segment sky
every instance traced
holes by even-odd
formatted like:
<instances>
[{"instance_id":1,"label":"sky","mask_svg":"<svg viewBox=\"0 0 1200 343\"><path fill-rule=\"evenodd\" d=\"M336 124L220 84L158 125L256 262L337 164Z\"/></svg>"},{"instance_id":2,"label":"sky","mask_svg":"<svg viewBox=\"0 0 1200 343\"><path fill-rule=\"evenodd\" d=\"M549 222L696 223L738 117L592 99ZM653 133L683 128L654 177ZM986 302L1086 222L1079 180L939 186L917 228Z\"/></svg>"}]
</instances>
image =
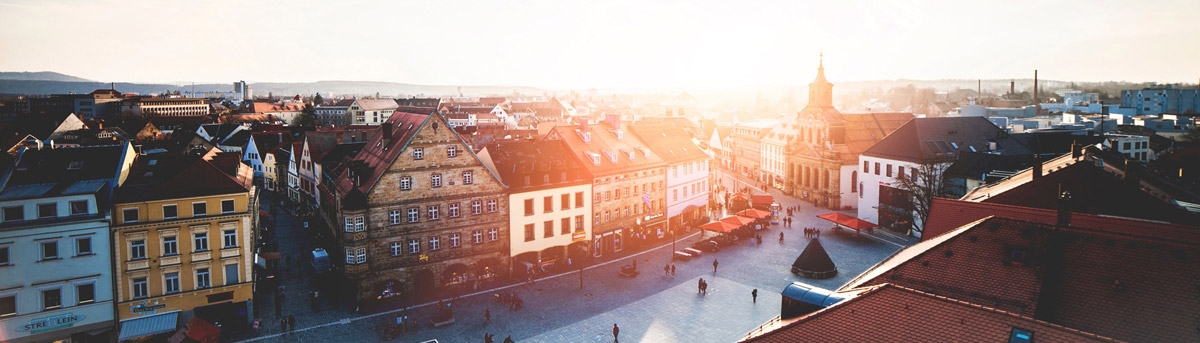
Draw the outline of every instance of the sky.
<instances>
[{"instance_id":1,"label":"sky","mask_svg":"<svg viewBox=\"0 0 1200 343\"><path fill-rule=\"evenodd\" d=\"M1029 78L1037 68L1042 79L1073 81L1197 82L1200 75L1200 0L972 1L624 1L296 1L164 1L0 0L0 71L53 71L103 82L307 82L323 80L382 81L438 85L496 85L570 89L626 87L715 87L807 85L812 79L821 53L830 81Z\"/></svg>"}]
</instances>

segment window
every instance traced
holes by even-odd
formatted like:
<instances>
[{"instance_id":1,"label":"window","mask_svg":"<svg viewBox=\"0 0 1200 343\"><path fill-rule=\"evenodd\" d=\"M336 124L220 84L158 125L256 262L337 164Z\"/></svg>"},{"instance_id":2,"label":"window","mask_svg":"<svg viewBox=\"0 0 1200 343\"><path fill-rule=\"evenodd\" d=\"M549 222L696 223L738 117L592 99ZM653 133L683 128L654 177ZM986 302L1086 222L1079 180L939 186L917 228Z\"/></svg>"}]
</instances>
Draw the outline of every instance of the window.
<instances>
[{"instance_id":1,"label":"window","mask_svg":"<svg viewBox=\"0 0 1200 343\"><path fill-rule=\"evenodd\" d=\"M177 212L177 206L173 204L169 205L163 205L163 219L173 219L177 218L178 213Z\"/></svg>"},{"instance_id":2,"label":"window","mask_svg":"<svg viewBox=\"0 0 1200 343\"><path fill-rule=\"evenodd\" d=\"M59 308L63 307L62 306L61 288L55 288L53 289L45 289L41 290L43 310L50 310Z\"/></svg>"},{"instance_id":3,"label":"window","mask_svg":"<svg viewBox=\"0 0 1200 343\"><path fill-rule=\"evenodd\" d=\"M482 205L481 201L477 200L473 201L472 201L471 205L472 209L472 214L473 214L477 215L482 213Z\"/></svg>"},{"instance_id":4,"label":"window","mask_svg":"<svg viewBox=\"0 0 1200 343\"><path fill-rule=\"evenodd\" d=\"M75 255L78 256L89 255L93 254L91 238L89 237L81 237L75 239Z\"/></svg>"},{"instance_id":5,"label":"window","mask_svg":"<svg viewBox=\"0 0 1200 343\"><path fill-rule=\"evenodd\" d=\"M487 201L487 210L489 213L493 213L497 212L497 200L492 199Z\"/></svg>"},{"instance_id":6,"label":"window","mask_svg":"<svg viewBox=\"0 0 1200 343\"><path fill-rule=\"evenodd\" d=\"M419 220L419 216L417 208L413 207L407 210L407 218L409 223L415 223Z\"/></svg>"},{"instance_id":7,"label":"window","mask_svg":"<svg viewBox=\"0 0 1200 343\"><path fill-rule=\"evenodd\" d=\"M448 213L449 217L454 218L460 217L459 203L450 203L448 206Z\"/></svg>"},{"instance_id":8,"label":"window","mask_svg":"<svg viewBox=\"0 0 1200 343\"><path fill-rule=\"evenodd\" d=\"M525 199L524 202L524 215L527 216L531 216L534 214L533 203L533 199Z\"/></svg>"},{"instance_id":9,"label":"window","mask_svg":"<svg viewBox=\"0 0 1200 343\"><path fill-rule=\"evenodd\" d=\"M130 243L130 260L139 260L146 258L145 240L132 240Z\"/></svg>"},{"instance_id":10,"label":"window","mask_svg":"<svg viewBox=\"0 0 1200 343\"><path fill-rule=\"evenodd\" d=\"M72 201L69 203L70 209L70 215L83 215L88 213L88 200L82 200L80 201Z\"/></svg>"},{"instance_id":11,"label":"window","mask_svg":"<svg viewBox=\"0 0 1200 343\"><path fill-rule=\"evenodd\" d=\"M594 217L593 223L594 225L602 223L601 219L601 215L598 213L596 213Z\"/></svg>"},{"instance_id":12,"label":"window","mask_svg":"<svg viewBox=\"0 0 1200 343\"><path fill-rule=\"evenodd\" d=\"M207 213L207 204L204 202L198 202L192 204L193 212L193 216L205 216Z\"/></svg>"},{"instance_id":13,"label":"window","mask_svg":"<svg viewBox=\"0 0 1200 343\"><path fill-rule=\"evenodd\" d=\"M389 222L391 225L395 225L400 224L401 220L400 210L391 210L389 213Z\"/></svg>"},{"instance_id":14,"label":"window","mask_svg":"<svg viewBox=\"0 0 1200 343\"><path fill-rule=\"evenodd\" d=\"M134 278L132 281L132 288L133 298L143 298L149 296L148 289L148 284L146 278Z\"/></svg>"},{"instance_id":15,"label":"window","mask_svg":"<svg viewBox=\"0 0 1200 343\"><path fill-rule=\"evenodd\" d=\"M420 244L418 240L416 239L410 239L408 242L409 249L409 253L413 254L421 252L420 251Z\"/></svg>"},{"instance_id":16,"label":"window","mask_svg":"<svg viewBox=\"0 0 1200 343\"><path fill-rule=\"evenodd\" d=\"M208 246L207 233L202 232L194 234L194 241L193 250L197 252L204 251L208 251Z\"/></svg>"},{"instance_id":17,"label":"window","mask_svg":"<svg viewBox=\"0 0 1200 343\"><path fill-rule=\"evenodd\" d=\"M437 220L441 217L439 217L440 206L438 205L432 205L427 207L428 215L428 220Z\"/></svg>"},{"instance_id":18,"label":"window","mask_svg":"<svg viewBox=\"0 0 1200 343\"><path fill-rule=\"evenodd\" d=\"M488 230L488 241L497 241L498 239L498 229L494 228L492 228Z\"/></svg>"},{"instance_id":19,"label":"window","mask_svg":"<svg viewBox=\"0 0 1200 343\"><path fill-rule=\"evenodd\" d=\"M553 212L553 197L551 196L546 196L543 200L543 213L548 213Z\"/></svg>"},{"instance_id":20,"label":"window","mask_svg":"<svg viewBox=\"0 0 1200 343\"><path fill-rule=\"evenodd\" d=\"M361 232L365 230L365 224L364 217L362 216L356 216L354 219L354 230L357 232Z\"/></svg>"},{"instance_id":21,"label":"window","mask_svg":"<svg viewBox=\"0 0 1200 343\"><path fill-rule=\"evenodd\" d=\"M164 289L165 293L175 293L180 291L179 274L178 272L172 272L170 273L166 273L164 279Z\"/></svg>"},{"instance_id":22,"label":"window","mask_svg":"<svg viewBox=\"0 0 1200 343\"><path fill-rule=\"evenodd\" d=\"M528 224L524 225L524 240L525 242L529 242L534 240L534 228L535 224Z\"/></svg>"},{"instance_id":23,"label":"window","mask_svg":"<svg viewBox=\"0 0 1200 343\"><path fill-rule=\"evenodd\" d=\"M543 226L544 224L544 238L549 238L553 237L554 233L554 223L551 219L551 221L544 221Z\"/></svg>"},{"instance_id":24,"label":"window","mask_svg":"<svg viewBox=\"0 0 1200 343\"><path fill-rule=\"evenodd\" d=\"M483 241L483 234L481 230L474 230L472 234L472 242L476 244L482 243Z\"/></svg>"},{"instance_id":25,"label":"window","mask_svg":"<svg viewBox=\"0 0 1200 343\"><path fill-rule=\"evenodd\" d=\"M458 152L456 146L449 146L447 149L447 157L450 158L454 158L456 157Z\"/></svg>"},{"instance_id":26,"label":"window","mask_svg":"<svg viewBox=\"0 0 1200 343\"><path fill-rule=\"evenodd\" d=\"M891 164L887 164L889 165L886 165L886 176L890 178L893 174L893 169Z\"/></svg>"},{"instance_id":27,"label":"window","mask_svg":"<svg viewBox=\"0 0 1200 343\"><path fill-rule=\"evenodd\" d=\"M603 196L604 201L609 201L612 199L611 196L612 191L605 191L604 194L604 198Z\"/></svg>"},{"instance_id":28,"label":"window","mask_svg":"<svg viewBox=\"0 0 1200 343\"><path fill-rule=\"evenodd\" d=\"M584 193L582 192L576 192L575 195L575 207L578 208L583 207L584 203L583 202L583 198Z\"/></svg>"},{"instance_id":29,"label":"window","mask_svg":"<svg viewBox=\"0 0 1200 343\"><path fill-rule=\"evenodd\" d=\"M198 289L207 288L211 286L211 282L209 268L197 268L196 271L196 288Z\"/></svg>"},{"instance_id":30,"label":"window","mask_svg":"<svg viewBox=\"0 0 1200 343\"><path fill-rule=\"evenodd\" d=\"M390 247L391 255L394 256L400 256L403 250L403 245L400 241L390 242Z\"/></svg>"},{"instance_id":31,"label":"window","mask_svg":"<svg viewBox=\"0 0 1200 343\"><path fill-rule=\"evenodd\" d=\"M471 171L464 171L462 174L463 180L463 184L472 184L473 182L473 172Z\"/></svg>"},{"instance_id":32,"label":"window","mask_svg":"<svg viewBox=\"0 0 1200 343\"><path fill-rule=\"evenodd\" d=\"M1124 142L1123 145L1123 150L1127 150L1131 149L1131 143L1129 142Z\"/></svg>"},{"instance_id":33,"label":"window","mask_svg":"<svg viewBox=\"0 0 1200 343\"><path fill-rule=\"evenodd\" d=\"M223 244L224 242L223 248L230 248L238 246L237 238L237 234L236 230L223 230Z\"/></svg>"},{"instance_id":34,"label":"window","mask_svg":"<svg viewBox=\"0 0 1200 343\"><path fill-rule=\"evenodd\" d=\"M228 264L224 266L224 270L225 284L230 285L235 284L239 282L239 269L237 264Z\"/></svg>"},{"instance_id":35,"label":"window","mask_svg":"<svg viewBox=\"0 0 1200 343\"><path fill-rule=\"evenodd\" d=\"M898 179L904 179L905 177L905 170L904 166L898 166Z\"/></svg>"},{"instance_id":36,"label":"window","mask_svg":"<svg viewBox=\"0 0 1200 343\"><path fill-rule=\"evenodd\" d=\"M14 294L12 295L0 296L0 318L11 316L15 315L17 313L16 308L16 295Z\"/></svg>"},{"instance_id":37,"label":"window","mask_svg":"<svg viewBox=\"0 0 1200 343\"><path fill-rule=\"evenodd\" d=\"M19 221L24 219L23 207L19 206L15 206L11 207L7 207L3 208L3 221L7 222L12 221Z\"/></svg>"},{"instance_id":38,"label":"window","mask_svg":"<svg viewBox=\"0 0 1200 343\"><path fill-rule=\"evenodd\" d=\"M177 240L176 236L167 236L163 238L163 255L174 255L178 254Z\"/></svg>"},{"instance_id":39,"label":"window","mask_svg":"<svg viewBox=\"0 0 1200 343\"><path fill-rule=\"evenodd\" d=\"M412 182L411 177L407 176L403 176L400 180L400 189L403 191L411 190Z\"/></svg>"},{"instance_id":40,"label":"window","mask_svg":"<svg viewBox=\"0 0 1200 343\"><path fill-rule=\"evenodd\" d=\"M38 205L38 218L51 218L57 216L57 203L45 203Z\"/></svg>"},{"instance_id":41,"label":"window","mask_svg":"<svg viewBox=\"0 0 1200 343\"><path fill-rule=\"evenodd\" d=\"M441 175L440 173L433 173L431 176L431 187L441 187L442 184Z\"/></svg>"},{"instance_id":42,"label":"window","mask_svg":"<svg viewBox=\"0 0 1200 343\"><path fill-rule=\"evenodd\" d=\"M459 247L461 242L460 234L458 233L454 233L450 234L450 247L453 248Z\"/></svg>"},{"instance_id":43,"label":"window","mask_svg":"<svg viewBox=\"0 0 1200 343\"><path fill-rule=\"evenodd\" d=\"M560 231L561 229L561 234L565 235L570 233L571 227L571 220L568 216L568 218L562 218L561 220L561 224Z\"/></svg>"},{"instance_id":44,"label":"window","mask_svg":"<svg viewBox=\"0 0 1200 343\"><path fill-rule=\"evenodd\" d=\"M122 210L122 223L130 223L137 222L139 218L138 208L127 208Z\"/></svg>"},{"instance_id":45,"label":"window","mask_svg":"<svg viewBox=\"0 0 1200 343\"><path fill-rule=\"evenodd\" d=\"M5 246L0 246L0 266L6 266L11 264L10 256L10 252L9 247Z\"/></svg>"},{"instance_id":46,"label":"window","mask_svg":"<svg viewBox=\"0 0 1200 343\"><path fill-rule=\"evenodd\" d=\"M222 200L221 203L221 209L222 213L231 213L235 211L234 200L230 199L226 199L228 200Z\"/></svg>"},{"instance_id":47,"label":"window","mask_svg":"<svg viewBox=\"0 0 1200 343\"><path fill-rule=\"evenodd\" d=\"M439 237L435 236L429 239L429 243L430 249L431 251L435 251L440 249L440 241Z\"/></svg>"},{"instance_id":48,"label":"window","mask_svg":"<svg viewBox=\"0 0 1200 343\"><path fill-rule=\"evenodd\" d=\"M57 259L58 257L57 241L45 241L40 243L41 249L41 260L48 260Z\"/></svg>"},{"instance_id":49,"label":"window","mask_svg":"<svg viewBox=\"0 0 1200 343\"><path fill-rule=\"evenodd\" d=\"M581 215L579 215L575 217L575 224L574 231L577 232L582 232L583 230L583 225L584 217Z\"/></svg>"},{"instance_id":50,"label":"window","mask_svg":"<svg viewBox=\"0 0 1200 343\"><path fill-rule=\"evenodd\" d=\"M1028 343L1033 342L1033 332L1028 330L1016 327L1013 327L1010 337L1009 343Z\"/></svg>"},{"instance_id":51,"label":"window","mask_svg":"<svg viewBox=\"0 0 1200 343\"><path fill-rule=\"evenodd\" d=\"M423 158L424 153L423 148L414 148L413 151L413 156L414 160L422 160Z\"/></svg>"},{"instance_id":52,"label":"window","mask_svg":"<svg viewBox=\"0 0 1200 343\"><path fill-rule=\"evenodd\" d=\"M81 284L75 284L76 292L76 304L84 304L93 303L95 300L95 288L94 283L85 283Z\"/></svg>"},{"instance_id":53,"label":"window","mask_svg":"<svg viewBox=\"0 0 1200 343\"><path fill-rule=\"evenodd\" d=\"M874 174L876 175L880 175L880 163L877 162L873 164L875 169Z\"/></svg>"}]
</instances>

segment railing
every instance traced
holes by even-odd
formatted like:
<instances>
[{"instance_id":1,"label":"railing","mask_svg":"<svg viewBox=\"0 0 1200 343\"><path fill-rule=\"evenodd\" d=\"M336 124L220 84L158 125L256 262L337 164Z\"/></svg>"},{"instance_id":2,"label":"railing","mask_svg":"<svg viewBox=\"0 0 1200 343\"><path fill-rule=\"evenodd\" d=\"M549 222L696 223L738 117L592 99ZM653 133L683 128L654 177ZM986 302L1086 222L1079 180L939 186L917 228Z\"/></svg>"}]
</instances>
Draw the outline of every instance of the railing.
<instances>
[{"instance_id":1,"label":"railing","mask_svg":"<svg viewBox=\"0 0 1200 343\"><path fill-rule=\"evenodd\" d=\"M745 340L761 335L766 332L779 326L780 325L781 317L777 315L770 320L764 323L752 330L747 333L741 340Z\"/></svg>"}]
</instances>

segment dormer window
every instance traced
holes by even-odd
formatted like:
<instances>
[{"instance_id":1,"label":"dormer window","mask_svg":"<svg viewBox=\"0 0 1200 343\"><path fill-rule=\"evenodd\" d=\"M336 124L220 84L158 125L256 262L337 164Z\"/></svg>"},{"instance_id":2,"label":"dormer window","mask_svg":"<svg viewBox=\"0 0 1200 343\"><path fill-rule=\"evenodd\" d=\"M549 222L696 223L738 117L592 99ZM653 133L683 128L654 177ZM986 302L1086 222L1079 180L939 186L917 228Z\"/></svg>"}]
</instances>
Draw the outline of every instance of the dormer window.
<instances>
[{"instance_id":1,"label":"dormer window","mask_svg":"<svg viewBox=\"0 0 1200 343\"><path fill-rule=\"evenodd\" d=\"M590 152L586 152L587 155L591 160L594 165L600 165L601 163L600 155L595 153Z\"/></svg>"}]
</instances>

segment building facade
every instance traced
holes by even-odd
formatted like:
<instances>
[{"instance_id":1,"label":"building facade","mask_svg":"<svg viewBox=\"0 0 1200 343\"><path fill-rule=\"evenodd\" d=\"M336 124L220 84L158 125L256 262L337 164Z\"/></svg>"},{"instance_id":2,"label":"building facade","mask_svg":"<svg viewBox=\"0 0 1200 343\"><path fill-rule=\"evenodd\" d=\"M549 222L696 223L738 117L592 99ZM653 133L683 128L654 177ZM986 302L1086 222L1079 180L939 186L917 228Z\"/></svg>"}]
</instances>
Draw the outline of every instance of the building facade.
<instances>
[{"instance_id":1,"label":"building facade","mask_svg":"<svg viewBox=\"0 0 1200 343\"><path fill-rule=\"evenodd\" d=\"M637 123L632 129L646 145L667 164L665 173L666 183L665 196L670 232L677 232L690 226L700 225L707 217L710 198L710 157L696 145L692 136L679 127Z\"/></svg>"},{"instance_id":2,"label":"building facade","mask_svg":"<svg viewBox=\"0 0 1200 343\"><path fill-rule=\"evenodd\" d=\"M123 101L121 108L121 113L127 113L144 117L171 117L194 116L205 116L210 114L210 107L205 99L195 98L177 98L155 97L138 97Z\"/></svg>"},{"instance_id":3,"label":"building facade","mask_svg":"<svg viewBox=\"0 0 1200 343\"><path fill-rule=\"evenodd\" d=\"M347 112L348 119L353 120L348 124L353 125L380 125L388 120L389 117L394 113L399 106L394 100L388 99L358 99L349 105Z\"/></svg>"},{"instance_id":4,"label":"building facade","mask_svg":"<svg viewBox=\"0 0 1200 343\"><path fill-rule=\"evenodd\" d=\"M1134 108L1137 115L1180 114L1200 114L1200 90L1194 89L1184 89L1174 86L1149 87L1141 90L1122 90L1121 95L1121 108Z\"/></svg>"},{"instance_id":5,"label":"building facade","mask_svg":"<svg viewBox=\"0 0 1200 343\"><path fill-rule=\"evenodd\" d=\"M180 157L145 155L138 157L124 186L116 192L112 206L114 214L111 235L116 278L117 315L122 329L159 323L153 317L168 314L185 317L195 316L229 328L242 328L249 323L253 293L253 235L252 212L256 206L253 196L253 175L244 164L238 175L230 175L204 159L188 156Z\"/></svg>"},{"instance_id":6,"label":"building facade","mask_svg":"<svg viewBox=\"0 0 1200 343\"><path fill-rule=\"evenodd\" d=\"M413 292L428 294L471 285L498 277L508 270L507 222L508 204L504 186L493 170L484 164L436 111L428 115L399 112L391 116L337 178L331 190L336 203L327 205L336 207L341 247L344 251L344 271L359 299L364 302L380 302L408 299Z\"/></svg>"},{"instance_id":7,"label":"building facade","mask_svg":"<svg viewBox=\"0 0 1200 343\"><path fill-rule=\"evenodd\" d=\"M112 338L114 292L108 231L110 212L106 206L112 189L124 181L134 154L132 147L127 144L122 146L67 148L22 151L15 166L7 168L0 193L0 206L3 210L0 225L0 336L6 342L109 342Z\"/></svg>"}]
</instances>

